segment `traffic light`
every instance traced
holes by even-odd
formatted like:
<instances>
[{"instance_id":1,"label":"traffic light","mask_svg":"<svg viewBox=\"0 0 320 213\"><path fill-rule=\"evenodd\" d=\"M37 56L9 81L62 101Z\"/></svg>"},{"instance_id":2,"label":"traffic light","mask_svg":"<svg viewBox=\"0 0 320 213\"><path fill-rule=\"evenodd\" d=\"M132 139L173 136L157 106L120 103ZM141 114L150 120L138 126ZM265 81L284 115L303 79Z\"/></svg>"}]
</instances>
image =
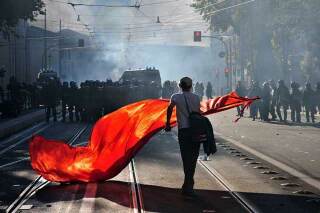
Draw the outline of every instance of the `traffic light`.
<instances>
[{"instance_id":1,"label":"traffic light","mask_svg":"<svg viewBox=\"0 0 320 213\"><path fill-rule=\"evenodd\" d=\"M194 42L201 42L201 31L194 31Z\"/></svg>"}]
</instances>

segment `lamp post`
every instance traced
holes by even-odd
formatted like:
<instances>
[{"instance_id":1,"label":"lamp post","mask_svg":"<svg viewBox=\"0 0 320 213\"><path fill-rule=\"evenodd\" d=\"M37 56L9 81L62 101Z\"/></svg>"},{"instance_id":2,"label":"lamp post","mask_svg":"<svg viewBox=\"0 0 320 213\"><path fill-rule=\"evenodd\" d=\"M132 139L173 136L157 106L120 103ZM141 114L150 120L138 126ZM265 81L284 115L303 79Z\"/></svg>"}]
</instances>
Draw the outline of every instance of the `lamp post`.
<instances>
[{"instance_id":1,"label":"lamp post","mask_svg":"<svg viewBox=\"0 0 320 213\"><path fill-rule=\"evenodd\" d=\"M44 70L47 70L47 11L45 8L44 14L45 18L44 16Z\"/></svg>"},{"instance_id":2,"label":"lamp post","mask_svg":"<svg viewBox=\"0 0 320 213\"><path fill-rule=\"evenodd\" d=\"M202 36L200 37L204 37L216 39L222 43L225 49L226 55L226 62L227 68L229 71L228 75L227 76L227 87L231 92L232 88L232 76L233 72L232 67L232 45L231 40L230 38L228 43L222 38L227 38L234 37L231 35L213 35L211 36Z\"/></svg>"}]
</instances>

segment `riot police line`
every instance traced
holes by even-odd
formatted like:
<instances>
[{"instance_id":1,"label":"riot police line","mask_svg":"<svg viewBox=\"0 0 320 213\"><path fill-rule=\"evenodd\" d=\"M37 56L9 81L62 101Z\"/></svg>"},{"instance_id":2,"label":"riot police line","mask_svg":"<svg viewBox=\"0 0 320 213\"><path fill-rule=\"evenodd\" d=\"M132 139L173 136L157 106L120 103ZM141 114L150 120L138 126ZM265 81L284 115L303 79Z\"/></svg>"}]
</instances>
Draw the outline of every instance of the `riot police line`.
<instances>
[{"instance_id":1,"label":"riot police line","mask_svg":"<svg viewBox=\"0 0 320 213\"><path fill-rule=\"evenodd\" d=\"M7 91L5 96L4 90L0 87L0 110L2 113L2 117L16 117L22 112L29 109L37 109L42 107L46 108L47 122L52 116L54 121L57 120L57 107L61 105L60 109L63 121L95 121L100 117L125 105L133 102L149 98L170 98L172 94L179 92L179 88L176 81L164 81L162 88L151 84L147 85L132 81L126 81L121 83L110 80L102 81L96 81L88 80L83 82L79 85L75 82L62 82L54 75L50 77L40 78L34 84L26 84L18 82L13 76L7 86ZM195 93L202 98L204 96L205 90L203 83L195 83ZM206 87L206 96L211 99L214 94L211 82L209 82Z\"/></svg>"},{"instance_id":2,"label":"riot police line","mask_svg":"<svg viewBox=\"0 0 320 213\"><path fill-rule=\"evenodd\" d=\"M104 115L114 111L125 105L145 99L160 98L161 87L154 86L152 82L148 84L131 81L130 82L126 81L121 83L110 80L104 81L98 81L88 80L84 82L81 82L79 87L75 81L68 82L64 82L61 84L55 79L51 78L43 88L44 97L43 102L46 109L47 117L48 122L51 114L56 121L56 106L61 104L62 121L79 122L79 121L88 122L94 122Z\"/></svg>"},{"instance_id":3,"label":"riot police line","mask_svg":"<svg viewBox=\"0 0 320 213\"><path fill-rule=\"evenodd\" d=\"M291 114L290 118L292 122L301 123L301 112L305 111L305 116L306 122L310 122L315 123L316 121L315 115L319 112L320 114L320 81L314 87L308 82L303 86L296 82L290 82L290 89L283 80L279 80L277 84L272 80L264 82L261 87L257 81L253 81L248 89L239 81L236 87L236 92L241 96L245 96L252 97L257 96L261 97L260 101L257 101L250 106L250 116L253 121L257 119L259 114L262 121L273 121L278 120L286 123L288 120L288 111L290 108ZM239 113L242 111L238 109L238 116L244 116Z\"/></svg>"},{"instance_id":4,"label":"riot police line","mask_svg":"<svg viewBox=\"0 0 320 213\"><path fill-rule=\"evenodd\" d=\"M172 94L177 93L179 89L176 81L164 81L162 88L151 84L142 84L138 82L113 82L112 80L100 81L92 81L88 80L77 85L77 82L66 82L60 83L60 79L52 77L40 82L36 82L32 84L21 83L11 76L5 92L4 88L0 87L0 107L1 117L15 117L25 110L37 109L44 105L46 111L47 122L52 115L53 120L57 120L57 107L61 106L62 121L95 121L102 116L130 103L149 98L170 98ZM292 122L301 122L301 112L305 111L305 117L306 121L315 123L316 119L315 115L320 111L320 81L313 87L309 82L302 86L295 82L291 82L290 89L282 79L276 83L272 79L260 85L259 82L253 81L248 89L241 82L237 82L236 91L240 96L247 96L249 97L258 96L262 98L250 106L250 117L255 121L258 117L264 121L273 121L278 120L282 122L288 122L288 111L290 108L291 114L290 118ZM208 98L212 98L215 94L211 83L209 81L205 88L203 83L197 82L194 87L195 94L199 95L201 99L205 94ZM242 117L240 107L237 114Z\"/></svg>"}]
</instances>

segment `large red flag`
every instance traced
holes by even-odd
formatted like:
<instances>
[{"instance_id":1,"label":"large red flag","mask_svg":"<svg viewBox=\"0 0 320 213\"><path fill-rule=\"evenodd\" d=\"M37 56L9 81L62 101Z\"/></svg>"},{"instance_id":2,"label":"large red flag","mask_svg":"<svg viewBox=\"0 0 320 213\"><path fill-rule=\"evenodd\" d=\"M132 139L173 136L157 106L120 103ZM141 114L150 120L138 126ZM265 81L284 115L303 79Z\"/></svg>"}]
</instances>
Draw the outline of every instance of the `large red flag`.
<instances>
[{"instance_id":1,"label":"large red flag","mask_svg":"<svg viewBox=\"0 0 320 213\"><path fill-rule=\"evenodd\" d=\"M34 136L29 145L32 168L39 174L49 181L62 182L81 181L88 182L104 180L112 178L121 172L127 165L134 156L148 141L152 136L164 128L166 120L166 112L169 102L168 100L156 99L158 100L146 100L131 104L105 116L98 121L94 126L88 146L84 147L73 147L66 144L62 141L48 140L40 136ZM252 99L240 97L234 91L228 95L201 102L201 112L206 115L233 108L241 105L248 106L257 98ZM176 115L174 111L171 121L172 126L176 126Z\"/></svg>"}]
</instances>

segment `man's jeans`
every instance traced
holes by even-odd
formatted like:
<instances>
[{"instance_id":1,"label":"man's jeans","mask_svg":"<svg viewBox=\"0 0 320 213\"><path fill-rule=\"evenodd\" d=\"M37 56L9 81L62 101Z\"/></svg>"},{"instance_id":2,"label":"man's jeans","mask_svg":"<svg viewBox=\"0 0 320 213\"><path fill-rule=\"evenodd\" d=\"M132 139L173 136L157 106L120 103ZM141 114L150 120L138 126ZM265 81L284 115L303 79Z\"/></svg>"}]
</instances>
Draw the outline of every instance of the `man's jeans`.
<instances>
[{"instance_id":1,"label":"man's jeans","mask_svg":"<svg viewBox=\"0 0 320 213\"><path fill-rule=\"evenodd\" d=\"M182 190L188 192L193 190L194 181L193 177L194 177L195 170L197 162L197 159L199 155L200 143L195 142L191 140L191 131L188 127L183 129L179 129L178 132L178 137L183 165L185 177L184 179L184 183L182 187Z\"/></svg>"}]
</instances>

